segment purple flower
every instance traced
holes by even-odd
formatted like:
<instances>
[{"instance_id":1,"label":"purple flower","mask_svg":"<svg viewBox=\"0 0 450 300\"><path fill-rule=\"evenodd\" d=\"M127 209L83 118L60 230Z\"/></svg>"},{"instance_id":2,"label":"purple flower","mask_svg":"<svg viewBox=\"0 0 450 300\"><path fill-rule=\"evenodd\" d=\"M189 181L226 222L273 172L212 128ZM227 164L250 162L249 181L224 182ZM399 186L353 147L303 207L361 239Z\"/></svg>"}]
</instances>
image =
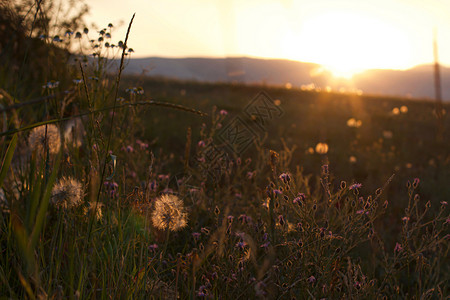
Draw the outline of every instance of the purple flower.
<instances>
[{"instance_id":1,"label":"purple flower","mask_svg":"<svg viewBox=\"0 0 450 300\"><path fill-rule=\"evenodd\" d=\"M302 205L302 199L299 197L297 197L293 199L293 203L295 204Z\"/></svg>"},{"instance_id":2,"label":"purple flower","mask_svg":"<svg viewBox=\"0 0 450 300\"><path fill-rule=\"evenodd\" d=\"M268 241L266 242L259 247L266 249L264 250L267 250L269 245L270 245L270 242Z\"/></svg>"},{"instance_id":3,"label":"purple flower","mask_svg":"<svg viewBox=\"0 0 450 300\"><path fill-rule=\"evenodd\" d=\"M205 147L205 145L206 145L204 141L202 141L202 140L198 142L198 147L202 147L200 148Z\"/></svg>"},{"instance_id":4,"label":"purple flower","mask_svg":"<svg viewBox=\"0 0 450 300\"><path fill-rule=\"evenodd\" d=\"M278 216L279 223L282 227L285 223L284 217L281 215Z\"/></svg>"},{"instance_id":5,"label":"purple flower","mask_svg":"<svg viewBox=\"0 0 450 300\"><path fill-rule=\"evenodd\" d=\"M247 243L246 242L241 240L241 241L238 242L235 246L240 249L243 250L247 245Z\"/></svg>"},{"instance_id":6,"label":"purple flower","mask_svg":"<svg viewBox=\"0 0 450 300\"><path fill-rule=\"evenodd\" d=\"M108 193L110 197L114 197L116 193L118 188L118 184L116 182L112 181L105 181L104 184L106 188L106 192Z\"/></svg>"},{"instance_id":7,"label":"purple flower","mask_svg":"<svg viewBox=\"0 0 450 300\"><path fill-rule=\"evenodd\" d=\"M403 250L403 249L402 245L397 242L396 241L395 249L394 247L394 252L402 252Z\"/></svg>"},{"instance_id":8,"label":"purple flower","mask_svg":"<svg viewBox=\"0 0 450 300\"><path fill-rule=\"evenodd\" d=\"M152 244L148 246L149 249L153 251L155 251L158 247L158 245L156 244Z\"/></svg>"},{"instance_id":9,"label":"purple flower","mask_svg":"<svg viewBox=\"0 0 450 300\"><path fill-rule=\"evenodd\" d=\"M192 235L195 241L197 241L201 235L201 233L195 232L193 233L192 234Z\"/></svg>"},{"instance_id":10,"label":"purple flower","mask_svg":"<svg viewBox=\"0 0 450 300\"><path fill-rule=\"evenodd\" d=\"M349 188L351 190L357 189L362 187L362 184L360 183L356 183L352 184Z\"/></svg>"},{"instance_id":11,"label":"purple flower","mask_svg":"<svg viewBox=\"0 0 450 300\"><path fill-rule=\"evenodd\" d=\"M130 153L134 151L134 148L130 145L128 145L125 150L126 150L126 152Z\"/></svg>"},{"instance_id":12,"label":"purple flower","mask_svg":"<svg viewBox=\"0 0 450 300\"><path fill-rule=\"evenodd\" d=\"M290 181L290 175L287 173L283 173L278 177L285 183L291 182Z\"/></svg>"},{"instance_id":13,"label":"purple flower","mask_svg":"<svg viewBox=\"0 0 450 300\"><path fill-rule=\"evenodd\" d=\"M225 110L223 109L221 110L220 111L220 115L225 116L229 113Z\"/></svg>"},{"instance_id":14,"label":"purple flower","mask_svg":"<svg viewBox=\"0 0 450 300\"><path fill-rule=\"evenodd\" d=\"M307 279L308 283L312 284L316 282L316 278L313 276L311 276Z\"/></svg>"},{"instance_id":15,"label":"purple flower","mask_svg":"<svg viewBox=\"0 0 450 300\"><path fill-rule=\"evenodd\" d=\"M138 139L137 141L136 139L136 144L138 144L142 150L144 150L148 148L148 144L143 142L142 141Z\"/></svg>"}]
</instances>

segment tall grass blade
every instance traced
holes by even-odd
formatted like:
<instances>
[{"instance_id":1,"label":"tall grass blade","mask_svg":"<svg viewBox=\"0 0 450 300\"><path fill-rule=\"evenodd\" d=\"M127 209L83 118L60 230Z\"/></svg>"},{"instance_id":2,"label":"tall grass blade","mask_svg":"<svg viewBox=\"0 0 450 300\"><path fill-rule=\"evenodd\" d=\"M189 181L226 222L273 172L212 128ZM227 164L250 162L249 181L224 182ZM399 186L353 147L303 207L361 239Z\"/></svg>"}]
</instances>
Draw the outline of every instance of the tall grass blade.
<instances>
[{"instance_id":1,"label":"tall grass blade","mask_svg":"<svg viewBox=\"0 0 450 300\"><path fill-rule=\"evenodd\" d=\"M17 143L17 134L14 134L11 141L9 145L3 161L0 173L0 187L1 189L3 185L3 181L6 179L7 172L11 163L13 156Z\"/></svg>"},{"instance_id":2,"label":"tall grass blade","mask_svg":"<svg viewBox=\"0 0 450 300\"><path fill-rule=\"evenodd\" d=\"M33 228L29 242L29 247L33 250L36 245L37 241L44 224L50 198L52 189L55 182L56 178L59 168L62 155L62 150L58 156L55 164L51 174L47 183L45 189L40 205L36 218L35 224Z\"/></svg>"}]
</instances>

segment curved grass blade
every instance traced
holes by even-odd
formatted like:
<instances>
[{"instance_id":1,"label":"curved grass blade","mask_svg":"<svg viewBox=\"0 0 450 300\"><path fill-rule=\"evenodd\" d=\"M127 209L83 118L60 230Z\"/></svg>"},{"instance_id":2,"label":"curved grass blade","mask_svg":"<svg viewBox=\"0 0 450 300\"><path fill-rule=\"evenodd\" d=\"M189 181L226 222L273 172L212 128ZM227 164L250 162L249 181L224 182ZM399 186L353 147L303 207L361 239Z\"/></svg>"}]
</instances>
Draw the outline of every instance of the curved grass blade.
<instances>
[{"instance_id":1,"label":"curved grass blade","mask_svg":"<svg viewBox=\"0 0 450 300\"><path fill-rule=\"evenodd\" d=\"M6 152L4 159L2 163L0 174L0 188L2 187L4 179L6 178L6 175L12 160L13 156L17 143L17 134L18 133L14 134Z\"/></svg>"}]
</instances>

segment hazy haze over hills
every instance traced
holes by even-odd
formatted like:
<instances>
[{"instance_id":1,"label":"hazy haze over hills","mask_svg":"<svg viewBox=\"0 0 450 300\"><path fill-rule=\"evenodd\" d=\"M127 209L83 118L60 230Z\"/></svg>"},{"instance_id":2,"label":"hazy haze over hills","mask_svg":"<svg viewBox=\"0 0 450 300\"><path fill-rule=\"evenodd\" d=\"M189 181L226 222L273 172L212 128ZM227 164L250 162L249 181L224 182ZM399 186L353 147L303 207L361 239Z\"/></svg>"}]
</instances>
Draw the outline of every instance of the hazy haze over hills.
<instances>
[{"instance_id":1,"label":"hazy haze over hills","mask_svg":"<svg viewBox=\"0 0 450 300\"><path fill-rule=\"evenodd\" d=\"M326 88L327 86L336 91L342 88L349 90L361 90L365 93L383 95L389 95L418 98L434 98L433 65L422 65L406 70L368 70L355 75L352 80L334 78L332 74L317 64L278 59L260 59L244 57L222 58L171 58L151 57L131 59L124 70L125 74L145 74L149 76L159 76L178 79L211 82L222 82L263 83L273 85L284 85L289 83L294 87L308 86L313 83L315 87ZM443 99L448 100L450 93L450 68L441 67Z\"/></svg>"}]
</instances>

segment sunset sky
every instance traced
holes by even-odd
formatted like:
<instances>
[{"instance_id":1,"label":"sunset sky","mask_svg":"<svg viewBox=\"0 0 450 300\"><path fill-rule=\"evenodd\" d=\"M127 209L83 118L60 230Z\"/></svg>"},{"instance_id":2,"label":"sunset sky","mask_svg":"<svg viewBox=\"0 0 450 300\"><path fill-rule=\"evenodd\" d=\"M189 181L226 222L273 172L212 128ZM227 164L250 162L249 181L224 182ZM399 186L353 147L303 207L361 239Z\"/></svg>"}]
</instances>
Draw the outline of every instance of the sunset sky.
<instances>
[{"instance_id":1,"label":"sunset sky","mask_svg":"<svg viewBox=\"0 0 450 300\"><path fill-rule=\"evenodd\" d=\"M269 0L170 0L163 1L131 0L126 2L115 0L92 0L87 3L92 8L87 19L89 23L94 22L100 27L104 27L110 22L118 26L122 20L122 26L117 27L113 39L123 39L129 19L135 11L136 15L128 45L136 51L134 57L160 56L167 57L210 57L243 56L271 58L282 58L322 64L336 75L349 76L355 72L371 68L404 69L433 61L433 29L436 28L439 45L439 57L443 64L450 65L450 1L446 0L288 0L281 1Z\"/></svg>"}]
</instances>

